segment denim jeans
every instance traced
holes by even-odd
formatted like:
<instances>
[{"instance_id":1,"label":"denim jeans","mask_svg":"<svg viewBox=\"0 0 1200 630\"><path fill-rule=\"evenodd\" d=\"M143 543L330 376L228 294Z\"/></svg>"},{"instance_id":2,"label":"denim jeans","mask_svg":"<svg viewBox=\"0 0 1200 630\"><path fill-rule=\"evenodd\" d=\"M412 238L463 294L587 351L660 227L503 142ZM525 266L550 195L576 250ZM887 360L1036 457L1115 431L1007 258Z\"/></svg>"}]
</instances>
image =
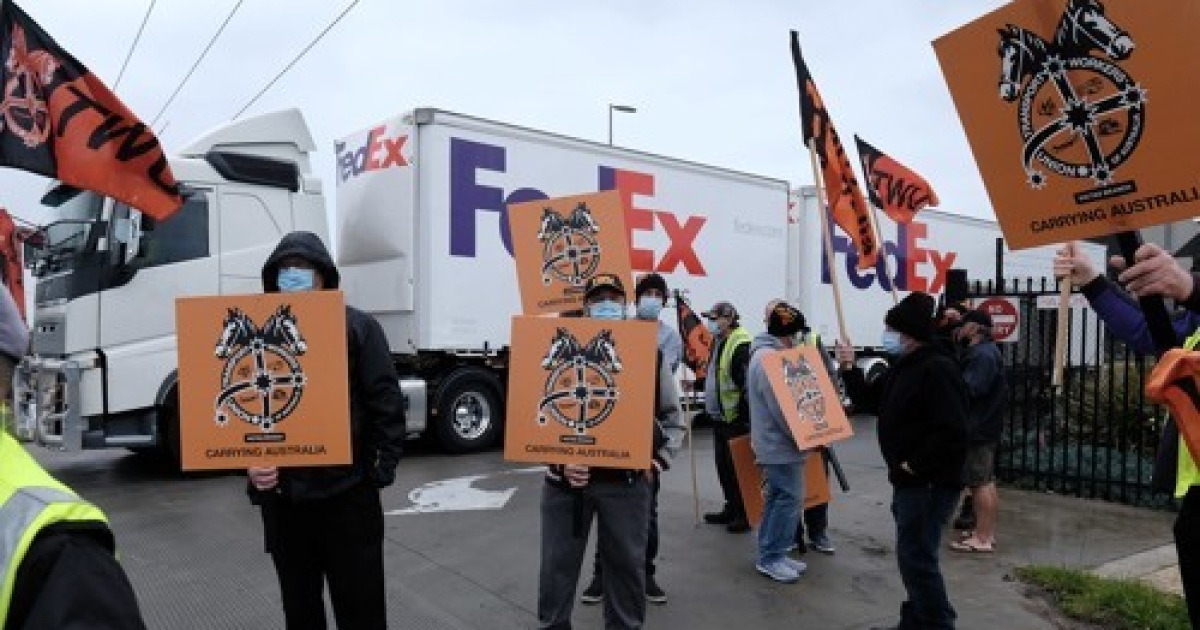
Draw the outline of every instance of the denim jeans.
<instances>
[{"instance_id":1,"label":"denim jeans","mask_svg":"<svg viewBox=\"0 0 1200 630\"><path fill-rule=\"evenodd\" d=\"M792 464L778 464L763 465L765 484L765 500L763 516L758 532L758 562L762 565L768 565L783 558L792 544L800 517L800 506L804 495L802 474L803 462Z\"/></svg>"},{"instance_id":2,"label":"denim jeans","mask_svg":"<svg viewBox=\"0 0 1200 630\"><path fill-rule=\"evenodd\" d=\"M897 526L896 554L899 568L908 598L902 607L900 629L940 630L954 628L955 612L949 601L939 565L938 554L943 533L960 495L960 489L928 487L895 487L892 510Z\"/></svg>"}]
</instances>

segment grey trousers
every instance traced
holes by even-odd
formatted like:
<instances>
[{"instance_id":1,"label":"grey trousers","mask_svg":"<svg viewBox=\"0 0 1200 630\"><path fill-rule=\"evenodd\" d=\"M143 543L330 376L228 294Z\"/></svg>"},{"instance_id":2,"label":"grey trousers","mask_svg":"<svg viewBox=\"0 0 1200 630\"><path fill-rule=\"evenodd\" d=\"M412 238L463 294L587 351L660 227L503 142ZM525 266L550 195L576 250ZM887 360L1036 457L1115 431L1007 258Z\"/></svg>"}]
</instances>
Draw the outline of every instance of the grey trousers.
<instances>
[{"instance_id":1,"label":"grey trousers","mask_svg":"<svg viewBox=\"0 0 1200 630\"><path fill-rule=\"evenodd\" d=\"M603 567L605 630L634 630L643 627L646 611L645 586L645 553L647 544L651 488L646 480L639 475L632 484L616 483L593 483L581 492L574 492L544 483L541 506L541 560L539 578L538 610L539 628L546 630L570 630L572 612L591 522L598 515L598 547ZM576 518L582 518L582 527L576 527Z\"/></svg>"}]
</instances>

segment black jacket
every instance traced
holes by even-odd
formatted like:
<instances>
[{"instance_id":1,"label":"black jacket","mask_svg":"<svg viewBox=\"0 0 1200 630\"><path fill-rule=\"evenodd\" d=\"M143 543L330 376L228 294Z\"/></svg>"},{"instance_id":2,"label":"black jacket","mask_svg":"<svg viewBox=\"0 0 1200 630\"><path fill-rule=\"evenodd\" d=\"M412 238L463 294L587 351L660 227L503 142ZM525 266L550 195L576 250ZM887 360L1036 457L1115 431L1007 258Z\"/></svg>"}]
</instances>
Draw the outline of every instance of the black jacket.
<instances>
[{"instance_id":1,"label":"black jacket","mask_svg":"<svg viewBox=\"0 0 1200 630\"><path fill-rule=\"evenodd\" d=\"M347 305L346 314L350 413L353 462L351 466L333 466L281 469L279 492L292 500L309 500L330 497L366 481L381 487L392 484L406 432L403 399L385 334L376 320L367 314ZM327 289L337 288L340 276L326 248L317 235L307 232L293 232L284 237L264 265L261 273L265 292L278 292L277 277L281 261L290 256L300 257L317 267ZM251 497L257 502L262 498L251 488Z\"/></svg>"},{"instance_id":2,"label":"black jacket","mask_svg":"<svg viewBox=\"0 0 1200 630\"><path fill-rule=\"evenodd\" d=\"M984 444L995 443L1000 440L1003 427L1003 416L1007 393L1007 389L1000 352L995 342L989 338L964 350L962 356L962 373L969 394L968 437L971 444Z\"/></svg>"},{"instance_id":3,"label":"black jacket","mask_svg":"<svg viewBox=\"0 0 1200 630\"><path fill-rule=\"evenodd\" d=\"M57 628L70 628L80 630L146 630L135 594L124 572L114 557L112 533L100 523L61 523L46 527L35 538L17 570L9 611L4 630L33 630Z\"/></svg>"},{"instance_id":4,"label":"black jacket","mask_svg":"<svg viewBox=\"0 0 1200 630\"><path fill-rule=\"evenodd\" d=\"M878 431L879 444L889 472L889 480L896 486L929 485L956 488L960 487L967 446L967 388L956 364L937 347L925 345L895 360L891 367L869 386L865 382L861 371L857 368L841 373L852 397L861 396L879 410ZM912 475L901 468L905 462L912 469Z\"/></svg>"}]
</instances>

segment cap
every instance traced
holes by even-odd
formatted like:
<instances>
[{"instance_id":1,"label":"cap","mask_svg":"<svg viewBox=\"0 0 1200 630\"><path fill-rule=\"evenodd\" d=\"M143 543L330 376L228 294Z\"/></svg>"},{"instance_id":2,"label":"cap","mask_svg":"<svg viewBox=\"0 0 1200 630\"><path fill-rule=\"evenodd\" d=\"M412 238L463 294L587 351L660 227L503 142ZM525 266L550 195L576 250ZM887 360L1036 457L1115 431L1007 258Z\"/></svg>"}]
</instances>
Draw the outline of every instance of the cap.
<instances>
[{"instance_id":1,"label":"cap","mask_svg":"<svg viewBox=\"0 0 1200 630\"><path fill-rule=\"evenodd\" d=\"M618 276L608 273L600 273L589 278L585 286L584 297L585 301L591 298L594 292L604 289L614 290L625 297L626 293L623 284Z\"/></svg>"},{"instance_id":2,"label":"cap","mask_svg":"<svg viewBox=\"0 0 1200 630\"><path fill-rule=\"evenodd\" d=\"M738 313L736 309L730 302L724 301L719 301L710 310L702 314L706 319L715 319L719 317L723 317L738 320Z\"/></svg>"}]
</instances>

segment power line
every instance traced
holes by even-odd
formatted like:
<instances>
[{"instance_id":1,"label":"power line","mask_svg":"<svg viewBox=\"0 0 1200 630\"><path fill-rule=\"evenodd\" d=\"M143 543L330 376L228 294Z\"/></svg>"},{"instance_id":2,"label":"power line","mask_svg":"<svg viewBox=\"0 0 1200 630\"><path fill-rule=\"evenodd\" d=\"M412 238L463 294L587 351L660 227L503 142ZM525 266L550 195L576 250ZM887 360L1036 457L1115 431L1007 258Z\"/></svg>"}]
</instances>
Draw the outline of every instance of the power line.
<instances>
[{"instance_id":1,"label":"power line","mask_svg":"<svg viewBox=\"0 0 1200 630\"><path fill-rule=\"evenodd\" d=\"M149 126L152 127L162 115L180 92L232 19L242 5L245 0L238 0L218 29L211 38L199 56L159 111L152 120Z\"/></svg>"},{"instance_id":2,"label":"power line","mask_svg":"<svg viewBox=\"0 0 1200 630\"><path fill-rule=\"evenodd\" d=\"M151 0L140 26L130 47L116 79L111 90L115 93L120 83L137 46L156 3L156 0Z\"/></svg>"},{"instance_id":3,"label":"power line","mask_svg":"<svg viewBox=\"0 0 1200 630\"><path fill-rule=\"evenodd\" d=\"M335 26L358 4L360 0L355 0L349 5L333 20L295 57L264 87L231 118L235 120L239 117L256 102L260 98Z\"/></svg>"}]
</instances>

